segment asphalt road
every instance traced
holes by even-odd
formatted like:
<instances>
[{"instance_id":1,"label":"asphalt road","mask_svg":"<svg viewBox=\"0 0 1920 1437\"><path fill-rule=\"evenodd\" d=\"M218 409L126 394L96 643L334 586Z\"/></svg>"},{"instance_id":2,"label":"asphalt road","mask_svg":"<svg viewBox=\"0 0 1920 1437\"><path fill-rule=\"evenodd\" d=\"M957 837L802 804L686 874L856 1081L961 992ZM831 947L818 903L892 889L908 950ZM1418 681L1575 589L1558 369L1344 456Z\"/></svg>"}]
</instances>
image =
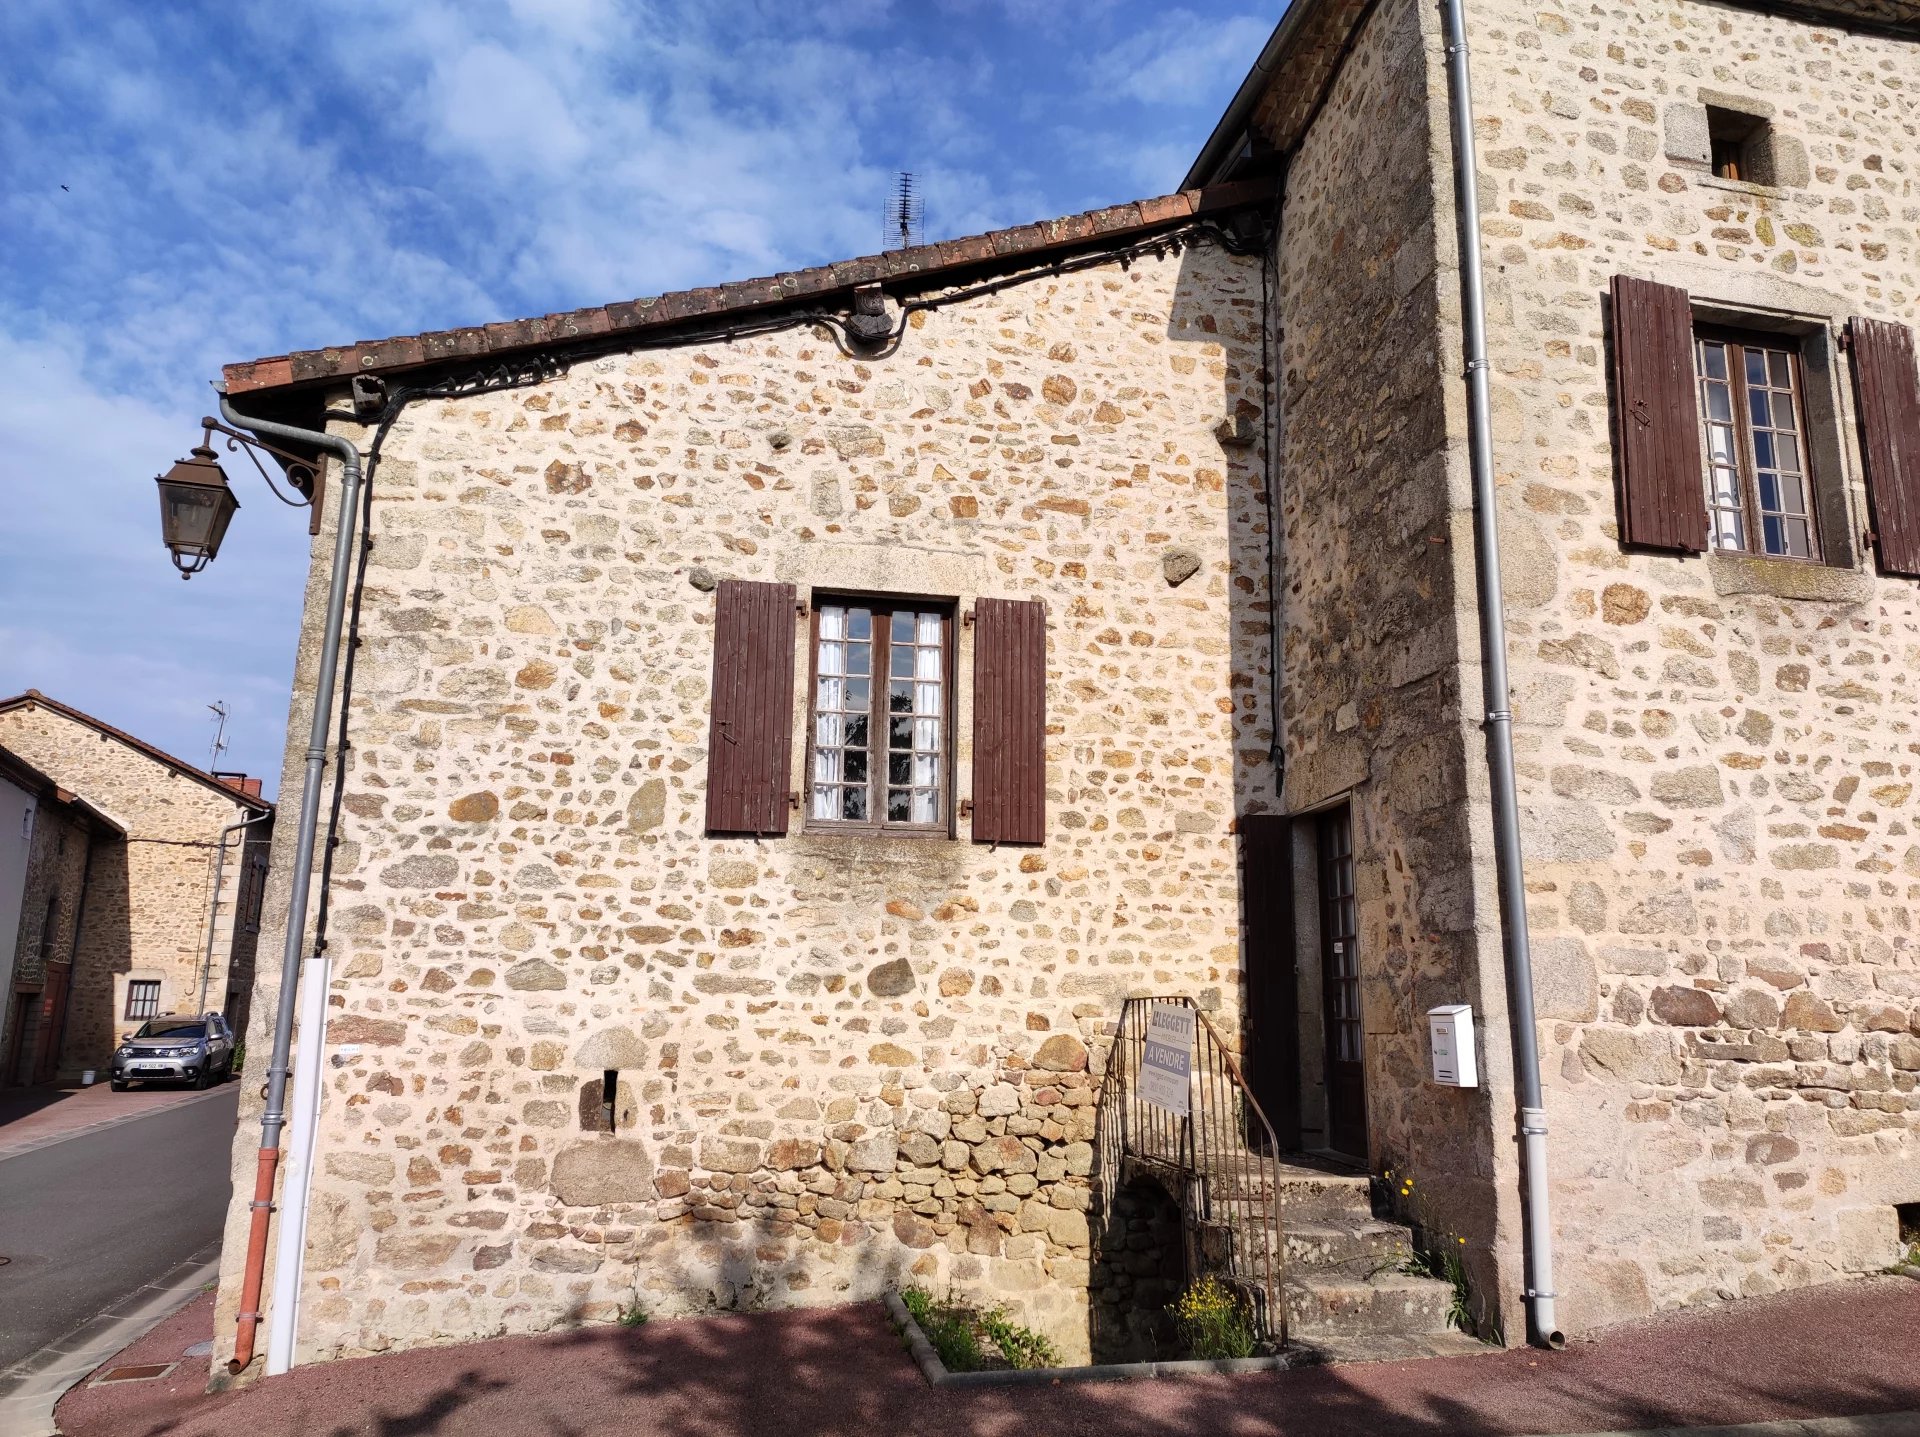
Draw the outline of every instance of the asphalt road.
<instances>
[{"instance_id":1,"label":"asphalt road","mask_svg":"<svg viewBox=\"0 0 1920 1437\"><path fill-rule=\"evenodd\" d=\"M229 1165L239 1089L236 1083L227 1093L0 1160L0 1255L10 1260L0 1266L0 1370L33 1353L220 1238L229 1191Z\"/></svg>"}]
</instances>

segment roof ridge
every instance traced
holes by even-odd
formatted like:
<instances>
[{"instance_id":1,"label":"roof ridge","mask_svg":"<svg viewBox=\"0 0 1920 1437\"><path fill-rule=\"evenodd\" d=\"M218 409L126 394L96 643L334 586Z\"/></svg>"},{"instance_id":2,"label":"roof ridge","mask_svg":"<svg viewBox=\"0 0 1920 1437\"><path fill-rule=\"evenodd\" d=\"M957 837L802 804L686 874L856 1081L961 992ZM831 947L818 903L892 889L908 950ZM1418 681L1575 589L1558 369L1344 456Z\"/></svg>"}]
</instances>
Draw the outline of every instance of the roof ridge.
<instances>
[{"instance_id":1,"label":"roof ridge","mask_svg":"<svg viewBox=\"0 0 1920 1437\"><path fill-rule=\"evenodd\" d=\"M371 340L229 364L222 369L229 394L238 395L335 382L355 374L375 374L667 326L696 318L786 305L872 283L918 288L955 271L1002 263L1145 232L1242 208L1274 196L1273 183L1254 181L1183 191L999 230L764 276L522 319Z\"/></svg>"},{"instance_id":2,"label":"roof ridge","mask_svg":"<svg viewBox=\"0 0 1920 1437\"><path fill-rule=\"evenodd\" d=\"M21 693L0 699L0 714L24 705L38 704L128 745L150 758L217 790L243 804L268 811L277 807L273 802L248 794L243 790L129 733L34 689L30 688Z\"/></svg>"}]
</instances>

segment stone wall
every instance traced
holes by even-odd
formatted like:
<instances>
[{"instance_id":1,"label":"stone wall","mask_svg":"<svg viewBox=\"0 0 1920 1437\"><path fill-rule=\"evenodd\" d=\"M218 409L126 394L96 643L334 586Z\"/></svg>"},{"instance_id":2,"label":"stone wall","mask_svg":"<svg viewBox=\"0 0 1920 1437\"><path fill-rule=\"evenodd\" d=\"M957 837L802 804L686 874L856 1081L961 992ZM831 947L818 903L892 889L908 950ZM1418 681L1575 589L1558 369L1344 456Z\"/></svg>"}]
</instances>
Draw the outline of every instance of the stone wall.
<instances>
[{"instance_id":1,"label":"stone wall","mask_svg":"<svg viewBox=\"0 0 1920 1437\"><path fill-rule=\"evenodd\" d=\"M539 387L411 407L393 427L379 468L334 906L327 1066L300 1332L303 1360L610 1318L627 1302L665 1313L866 1297L902 1274L1007 1301L1072 1355L1086 1355L1094 1101L1108 1024L1129 992L1189 992L1236 1024L1239 968L1235 817L1269 805L1265 535L1259 447L1222 447L1215 426L1259 407L1259 264L1208 246L1031 282L914 316L891 359L851 359L812 329L601 359ZM714 577L861 590L1044 599L1049 606L1047 844L1023 850L954 841L808 834L763 842L702 835ZM258 1100L245 1097L215 1363L229 1355ZM295 816L282 811L251 1043L265 1051ZM329 534L318 536L291 731L304 734ZM961 628L957 669L959 795L967 795L972 630ZM620 1072L613 1133L600 1129L601 1073ZM799 784L805 702L796 703L794 787Z\"/></svg>"},{"instance_id":2,"label":"stone wall","mask_svg":"<svg viewBox=\"0 0 1920 1437\"><path fill-rule=\"evenodd\" d=\"M9 1021L0 1035L0 1083L17 1074L22 1081L30 1081L48 1042L58 1041L58 1032L50 1034L54 997L47 984L49 965L71 964L74 951L74 924L80 913L86 879L88 850L94 832L86 819L59 802L42 799L36 807L22 895L13 973L4 997ZM14 992L40 992L34 1029L19 1040L25 1052L15 1053L11 1021ZM62 970L55 966L52 974L57 980Z\"/></svg>"},{"instance_id":3,"label":"stone wall","mask_svg":"<svg viewBox=\"0 0 1920 1437\"><path fill-rule=\"evenodd\" d=\"M1494 342L1496 433L1532 927L1538 963L1564 1320L1570 1330L1680 1304L1759 1292L1882 1266L1894 1256L1893 1203L1920 1200L1915 1081L1920 1064L1920 961L1912 938L1920 859L1912 829L1914 663L1920 656L1920 602L1910 581L1879 578L1857 552L1866 514L1839 328L1849 314L1920 321L1920 47L1707 4L1580 6L1547 2L1470 7ZM1713 318L1755 313L1802 327L1814 400L1818 480L1831 494L1828 567L1721 556L1675 560L1620 549L1608 399L1606 285L1616 271L1685 286ZM1701 153L1706 102L1773 117L1779 187L1715 179Z\"/></svg>"},{"instance_id":4,"label":"stone wall","mask_svg":"<svg viewBox=\"0 0 1920 1437\"><path fill-rule=\"evenodd\" d=\"M62 1061L63 1072L104 1068L120 1035L131 1027L124 1017L127 983L131 977L160 980L160 1012L193 1010L205 951L215 852L223 828L252 811L203 782L171 770L148 755L46 707L32 703L0 712L0 742L126 828L126 841L100 844L88 881ZM208 1004L217 1007L225 990L226 946L216 943ZM228 913L237 895L239 869L230 856L222 886L222 902Z\"/></svg>"},{"instance_id":5,"label":"stone wall","mask_svg":"<svg viewBox=\"0 0 1920 1437\"><path fill-rule=\"evenodd\" d=\"M1518 1288L1511 1144L1493 1139L1511 1104L1497 931L1493 931L1483 761L1465 710L1479 708L1472 588L1473 556L1452 276L1456 253L1445 194L1447 130L1435 15L1410 0L1384 0L1368 19L1289 172L1280 265L1282 326L1284 727L1287 809L1301 815L1341 800L1352 803L1371 1164L1416 1173L1432 1221L1466 1237L1480 1310L1518 1336L1510 1294ZM1426 1083L1426 1009L1465 1000L1482 1018L1482 1088L1450 1091ZM1310 860L1296 876L1306 1017L1307 1127L1325 1111L1318 1098L1316 889Z\"/></svg>"}]
</instances>

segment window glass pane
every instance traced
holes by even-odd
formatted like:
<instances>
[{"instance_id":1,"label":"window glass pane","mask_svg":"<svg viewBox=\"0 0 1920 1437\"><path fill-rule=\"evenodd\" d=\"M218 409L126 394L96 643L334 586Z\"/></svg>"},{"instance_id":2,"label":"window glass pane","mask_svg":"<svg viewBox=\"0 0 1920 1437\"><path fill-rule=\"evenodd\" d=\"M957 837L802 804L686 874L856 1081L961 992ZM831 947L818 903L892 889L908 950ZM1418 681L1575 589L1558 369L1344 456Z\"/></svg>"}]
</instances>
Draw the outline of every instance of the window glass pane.
<instances>
[{"instance_id":1,"label":"window glass pane","mask_svg":"<svg viewBox=\"0 0 1920 1437\"><path fill-rule=\"evenodd\" d=\"M911 713L914 709L914 686L910 681L896 680L890 684L889 701L890 712L901 713Z\"/></svg>"},{"instance_id":2,"label":"window glass pane","mask_svg":"<svg viewBox=\"0 0 1920 1437\"><path fill-rule=\"evenodd\" d=\"M846 721L846 742L850 747L865 748L868 744L868 734L869 718L864 714L849 715Z\"/></svg>"},{"instance_id":3,"label":"window glass pane","mask_svg":"<svg viewBox=\"0 0 1920 1437\"><path fill-rule=\"evenodd\" d=\"M891 648L889 661L890 675L896 678L909 678L914 674L915 650L910 646L903 645Z\"/></svg>"},{"instance_id":4,"label":"window glass pane","mask_svg":"<svg viewBox=\"0 0 1920 1437\"><path fill-rule=\"evenodd\" d=\"M814 759L814 779L817 784L831 783L840 780L843 751L838 749L816 748Z\"/></svg>"},{"instance_id":5,"label":"window glass pane","mask_svg":"<svg viewBox=\"0 0 1920 1437\"><path fill-rule=\"evenodd\" d=\"M868 811L868 790L863 787L849 787L841 791L842 795L842 818L849 821L865 821Z\"/></svg>"},{"instance_id":6,"label":"window glass pane","mask_svg":"<svg viewBox=\"0 0 1920 1437\"><path fill-rule=\"evenodd\" d=\"M912 810L912 821L918 823L936 823L936 793L930 790L916 790L913 795Z\"/></svg>"},{"instance_id":7,"label":"window glass pane","mask_svg":"<svg viewBox=\"0 0 1920 1437\"><path fill-rule=\"evenodd\" d=\"M870 680L864 678L850 679L845 682L845 707L851 711L863 711L869 708L871 700Z\"/></svg>"},{"instance_id":8,"label":"window glass pane","mask_svg":"<svg viewBox=\"0 0 1920 1437\"><path fill-rule=\"evenodd\" d=\"M865 609L853 609L848 611L847 624L847 637L856 640L870 640L872 635L871 612Z\"/></svg>"},{"instance_id":9,"label":"window glass pane","mask_svg":"<svg viewBox=\"0 0 1920 1437\"><path fill-rule=\"evenodd\" d=\"M1709 382L1705 387L1709 420L1727 422L1731 421L1731 407L1730 390L1727 385Z\"/></svg>"},{"instance_id":10,"label":"window glass pane","mask_svg":"<svg viewBox=\"0 0 1920 1437\"><path fill-rule=\"evenodd\" d=\"M922 716L937 717L941 710L940 698L941 694L940 686L936 683L920 683L915 685L914 711Z\"/></svg>"},{"instance_id":11,"label":"window glass pane","mask_svg":"<svg viewBox=\"0 0 1920 1437\"><path fill-rule=\"evenodd\" d=\"M912 781L918 787L932 787L938 784L938 760L936 755L929 753L921 753L913 756Z\"/></svg>"},{"instance_id":12,"label":"window glass pane","mask_svg":"<svg viewBox=\"0 0 1920 1437\"><path fill-rule=\"evenodd\" d=\"M914 720L914 748L923 751L937 751L940 746L939 724L937 717L921 717Z\"/></svg>"},{"instance_id":13,"label":"window glass pane","mask_svg":"<svg viewBox=\"0 0 1920 1437\"><path fill-rule=\"evenodd\" d=\"M889 789L887 797L887 817L890 821L899 822L909 821L911 810L911 792L903 789Z\"/></svg>"},{"instance_id":14,"label":"window glass pane","mask_svg":"<svg viewBox=\"0 0 1920 1437\"><path fill-rule=\"evenodd\" d=\"M1782 527L1782 522L1778 517L1764 516L1762 521L1764 552L1771 554L1783 554L1787 552Z\"/></svg>"},{"instance_id":15,"label":"window glass pane","mask_svg":"<svg viewBox=\"0 0 1920 1437\"><path fill-rule=\"evenodd\" d=\"M914 632L914 614L909 611L901 611L893 614L891 622L891 637L894 641L902 643L911 643Z\"/></svg>"},{"instance_id":16,"label":"window glass pane","mask_svg":"<svg viewBox=\"0 0 1920 1437\"><path fill-rule=\"evenodd\" d=\"M1760 506L1764 513L1777 513L1781 508L1777 476L1769 471L1762 471L1758 476L1757 484Z\"/></svg>"},{"instance_id":17,"label":"window glass pane","mask_svg":"<svg viewBox=\"0 0 1920 1437\"><path fill-rule=\"evenodd\" d=\"M1774 436L1770 431L1757 430L1754 435L1755 464L1758 469L1769 470L1776 468L1774 457Z\"/></svg>"},{"instance_id":18,"label":"window glass pane","mask_svg":"<svg viewBox=\"0 0 1920 1437\"><path fill-rule=\"evenodd\" d=\"M838 790L830 786L816 785L813 790L812 807L810 817L817 820L831 820L839 817L838 808Z\"/></svg>"},{"instance_id":19,"label":"window glass pane","mask_svg":"<svg viewBox=\"0 0 1920 1437\"><path fill-rule=\"evenodd\" d=\"M821 709L842 709L842 681L838 678L822 676L818 681L816 695L816 706Z\"/></svg>"},{"instance_id":20,"label":"window glass pane","mask_svg":"<svg viewBox=\"0 0 1920 1437\"><path fill-rule=\"evenodd\" d=\"M1750 389L1748 394L1751 422L1757 427L1770 427L1770 417L1769 392L1763 389Z\"/></svg>"},{"instance_id":21,"label":"window glass pane","mask_svg":"<svg viewBox=\"0 0 1920 1437\"><path fill-rule=\"evenodd\" d=\"M848 783L865 783L868 777L868 751L864 749L847 749L843 751L844 777Z\"/></svg>"},{"instance_id":22,"label":"window glass pane","mask_svg":"<svg viewBox=\"0 0 1920 1437\"><path fill-rule=\"evenodd\" d=\"M916 663L915 677L922 680L938 681L941 675L941 666L942 654L938 647L919 647L914 650Z\"/></svg>"},{"instance_id":23,"label":"window glass pane","mask_svg":"<svg viewBox=\"0 0 1920 1437\"><path fill-rule=\"evenodd\" d=\"M1731 467L1716 467L1713 471L1713 483L1712 494L1713 502L1718 505L1737 509L1739 505L1737 473Z\"/></svg>"},{"instance_id":24,"label":"window glass pane","mask_svg":"<svg viewBox=\"0 0 1920 1437\"><path fill-rule=\"evenodd\" d=\"M1769 351L1768 355L1771 372L1771 381L1775 388L1791 389L1790 364L1788 354L1782 351Z\"/></svg>"},{"instance_id":25,"label":"window glass pane","mask_svg":"<svg viewBox=\"0 0 1920 1437\"><path fill-rule=\"evenodd\" d=\"M1765 386L1768 381L1768 375L1765 351L1748 348L1745 352L1745 368L1747 383L1752 386Z\"/></svg>"},{"instance_id":26,"label":"window glass pane","mask_svg":"<svg viewBox=\"0 0 1920 1437\"><path fill-rule=\"evenodd\" d=\"M917 642L923 645L939 645L942 638L942 616L935 612L922 612L917 617Z\"/></svg>"},{"instance_id":27,"label":"window glass pane","mask_svg":"<svg viewBox=\"0 0 1920 1437\"><path fill-rule=\"evenodd\" d=\"M889 754L888 765L888 783L904 785L912 782L912 758L910 754L894 752Z\"/></svg>"},{"instance_id":28,"label":"window glass pane","mask_svg":"<svg viewBox=\"0 0 1920 1437\"><path fill-rule=\"evenodd\" d=\"M1708 431L1710 459L1715 464L1731 465L1734 461L1734 441L1733 430L1729 424L1709 424Z\"/></svg>"},{"instance_id":29,"label":"window glass pane","mask_svg":"<svg viewBox=\"0 0 1920 1437\"><path fill-rule=\"evenodd\" d=\"M1799 475L1789 472L1784 472L1776 476L1775 481L1779 490L1780 502L1778 507L1786 514L1804 515L1806 511L1802 481Z\"/></svg>"},{"instance_id":30,"label":"window glass pane","mask_svg":"<svg viewBox=\"0 0 1920 1437\"><path fill-rule=\"evenodd\" d=\"M1724 380L1728 377L1725 345L1715 342L1705 342L1702 346L1702 355L1706 376L1715 379Z\"/></svg>"},{"instance_id":31,"label":"window glass pane","mask_svg":"<svg viewBox=\"0 0 1920 1437\"><path fill-rule=\"evenodd\" d=\"M1811 557L1811 540L1810 527L1806 519L1794 518L1781 520L1788 554L1798 557Z\"/></svg>"},{"instance_id":32,"label":"window glass pane","mask_svg":"<svg viewBox=\"0 0 1920 1437\"><path fill-rule=\"evenodd\" d=\"M896 717L889 720L890 738L890 747L898 749L911 749L913 745L913 735L914 719Z\"/></svg>"},{"instance_id":33,"label":"window glass pane","mask_svg":"<svg viewBox=\"0 0 1920 1437\"><path fill-rule=\"evenodd\" d=\"M842 606L829 605L819 607L820 618L819 635L822 640L837 640L845 637L846 611Z\"/></svg>"},{"instance_id":34,"label":"window glass pane","mask_svg":"<svg viewBox=\"0 0 1920 1437\"><path fill-rule=\"evenodd\" d=\"M845 646L838 642L824 642L820 643L818 668L821 675L840 675L845 673Z\"/></svg>"},{"instance_id":35,"label":"window glass pane","mask_svg":"<svg viewBox=\"0 0 1920 1437\"><path fill-rule=\"evenodd\" d=\"M871 646L867 644L849 644L848 648L846 672L853 675L862 676L869 673L871 660Z\"/></svg>"}]
</instances>

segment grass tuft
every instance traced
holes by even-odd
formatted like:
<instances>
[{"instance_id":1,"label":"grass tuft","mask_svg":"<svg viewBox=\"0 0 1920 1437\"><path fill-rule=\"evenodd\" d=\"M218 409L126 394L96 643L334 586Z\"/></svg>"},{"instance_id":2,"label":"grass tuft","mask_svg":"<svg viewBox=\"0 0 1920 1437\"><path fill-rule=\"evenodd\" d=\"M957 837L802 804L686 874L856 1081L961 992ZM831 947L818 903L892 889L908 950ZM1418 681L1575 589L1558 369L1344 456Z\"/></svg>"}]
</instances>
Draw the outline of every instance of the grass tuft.
<instances>
[{"instance_id":1,"label":"grass tuft","mask_svg":"<svg viewBox=\"0 0 1920 1437\"><path fill-rule=\"evenodd\" d=\"M1011 1320L1003 1306L978 1307L950 1293L939 1299L922 1287L908 1286L900 1291L901 1300L949 1372L976 1371L1005 1366L1022 1370L1059 1365L1058 1353L1044 1336Z\"/></svg>"}]
</instances>

